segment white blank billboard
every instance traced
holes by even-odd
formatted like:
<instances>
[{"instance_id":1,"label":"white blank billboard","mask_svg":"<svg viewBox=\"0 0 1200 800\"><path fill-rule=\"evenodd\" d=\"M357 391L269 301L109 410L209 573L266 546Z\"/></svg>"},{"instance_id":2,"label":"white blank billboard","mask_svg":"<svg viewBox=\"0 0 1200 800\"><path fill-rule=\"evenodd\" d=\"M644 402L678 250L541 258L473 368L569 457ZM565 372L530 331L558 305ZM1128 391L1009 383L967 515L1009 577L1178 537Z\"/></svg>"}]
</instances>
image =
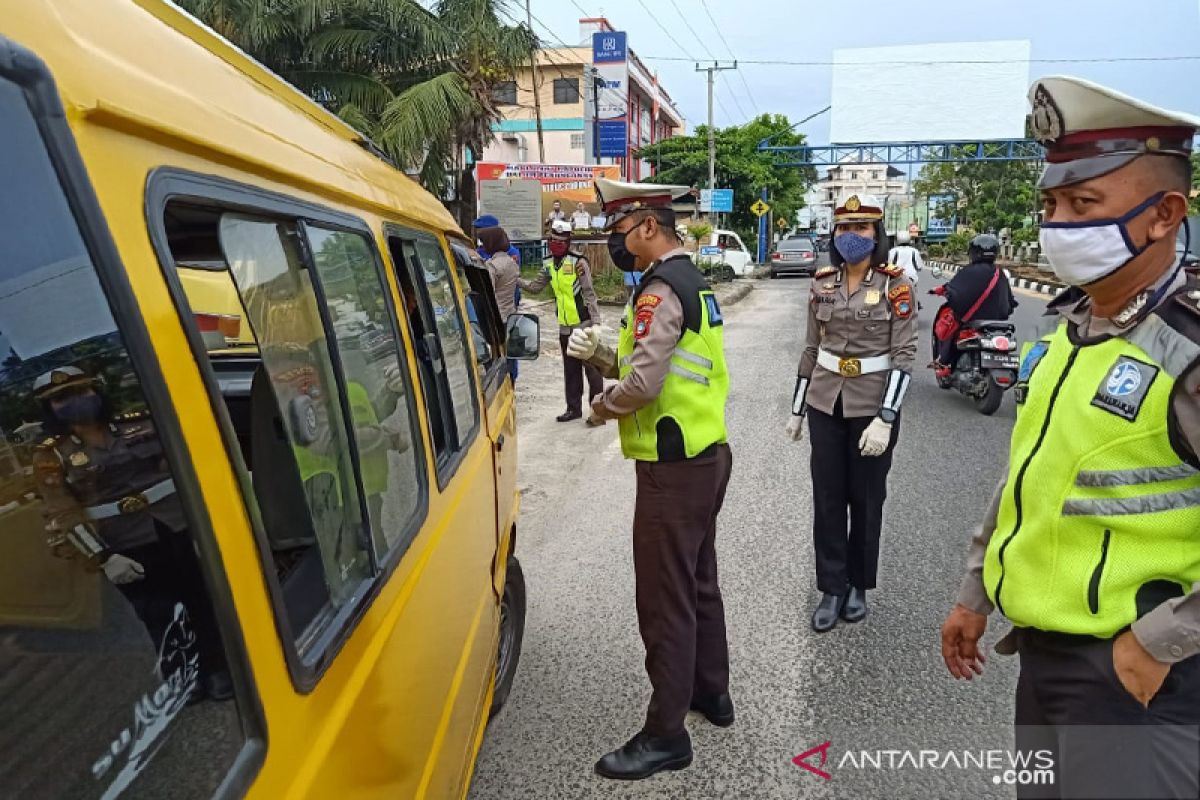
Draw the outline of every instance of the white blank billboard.
<instances>
[{"instance_id":1,"label":"white blank billboard","mask_svg":"<svg viewBox=\"0 0 1200 800\"><path fill-rule=\"evenodd\" d=\"M1029 83L1030 41L988 41L834 50L830 142L845 143L1023 138L1027 110L1026 95Z\"/></svg>"}]
</instances>

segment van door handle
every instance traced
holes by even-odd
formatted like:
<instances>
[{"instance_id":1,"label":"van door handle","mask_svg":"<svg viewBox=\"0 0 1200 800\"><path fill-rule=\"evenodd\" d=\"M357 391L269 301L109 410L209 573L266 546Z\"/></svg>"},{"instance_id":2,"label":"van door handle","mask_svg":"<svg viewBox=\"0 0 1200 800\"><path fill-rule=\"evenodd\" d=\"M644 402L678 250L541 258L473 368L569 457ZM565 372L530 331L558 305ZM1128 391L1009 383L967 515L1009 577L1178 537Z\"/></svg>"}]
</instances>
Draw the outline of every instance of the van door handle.
<instances>
[{"instance_id":1,"label":"van door handle","mask_svg":"<svg viewBox=\"0 0 1200 800\"><path fill-rule=\"evenodd\" d=\"M504 446L505 440L505 436L501 433L496 440L496 448L497 452L502 451Z\"/></svg>"}]
</instances>

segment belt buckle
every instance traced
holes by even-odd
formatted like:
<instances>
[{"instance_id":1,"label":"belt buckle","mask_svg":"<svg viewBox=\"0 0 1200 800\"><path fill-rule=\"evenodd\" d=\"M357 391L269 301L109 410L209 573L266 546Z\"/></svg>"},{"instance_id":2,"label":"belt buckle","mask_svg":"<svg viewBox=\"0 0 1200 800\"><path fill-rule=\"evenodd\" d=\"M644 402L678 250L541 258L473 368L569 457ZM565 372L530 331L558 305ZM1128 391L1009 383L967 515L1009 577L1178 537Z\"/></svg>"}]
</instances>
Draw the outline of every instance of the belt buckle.
<instances>
[{"instance_id":1,"label":"belt buckle","mask_svg":"<svg viewBox=\"0 0 1200 800\"><path fill-rule=\"evenodd\" d=\"M117 503L117 507L121 514L128 515L142 511L149 507L149 501L143 493L139 493L122 498Z\"/></svg>"},{"instance_id":2,"label":"belt buckle","mask_svg":"<svg viewBox=\"0 0 1200 800\"><path fill-rule=\"evenodd\" d=\"M838 366L839 372L843 377L851 378L860 376L862 369L861 359L856 358L840 358Z\"/></svg>"}]
</instances>

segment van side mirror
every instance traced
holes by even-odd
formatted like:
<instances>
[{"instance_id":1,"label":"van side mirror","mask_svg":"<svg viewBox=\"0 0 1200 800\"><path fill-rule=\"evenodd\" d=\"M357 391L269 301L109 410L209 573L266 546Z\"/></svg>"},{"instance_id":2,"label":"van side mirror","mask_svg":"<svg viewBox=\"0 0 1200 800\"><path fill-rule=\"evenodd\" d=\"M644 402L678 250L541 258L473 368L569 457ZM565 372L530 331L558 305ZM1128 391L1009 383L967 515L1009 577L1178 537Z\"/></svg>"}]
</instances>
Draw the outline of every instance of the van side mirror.
<instances>
[{"instance_id":1,"label":"van side mirror","mask_svg":"<svg viewBox=\"0 0 1200 800\"><path fill-rule=\"evenodd\" d=\"M538 316L531 314L513 314L508 317L506 324L506 355L508 359L517 360L536 360L540 353L540 322Z\"/></svg>"}]
</instances>

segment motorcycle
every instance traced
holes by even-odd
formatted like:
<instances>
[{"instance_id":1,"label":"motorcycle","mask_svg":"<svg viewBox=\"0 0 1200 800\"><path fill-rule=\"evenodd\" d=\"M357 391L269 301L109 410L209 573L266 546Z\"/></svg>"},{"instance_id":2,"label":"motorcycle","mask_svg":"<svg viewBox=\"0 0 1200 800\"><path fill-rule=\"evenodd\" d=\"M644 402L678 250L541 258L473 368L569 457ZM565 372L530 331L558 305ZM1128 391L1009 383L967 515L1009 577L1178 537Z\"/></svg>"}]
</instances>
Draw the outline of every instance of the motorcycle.
<instances>
[{"instance_id":1,"label":"motorcycle","mask_svg":"<svg viewBox=\"0 0 1200 800\"><path fill-rule=\"evenodd\" d=\"M1019 344L1015 338L1016 326L1009 322L969 321L962 326L957 335L958 355L949 375L937 377L940 388L948 390L952 388L971 399L980 413L989 416L995 413L1001 405L1004 392L1016 385L1020 365Z\"/></svg>"}]
</instances>

